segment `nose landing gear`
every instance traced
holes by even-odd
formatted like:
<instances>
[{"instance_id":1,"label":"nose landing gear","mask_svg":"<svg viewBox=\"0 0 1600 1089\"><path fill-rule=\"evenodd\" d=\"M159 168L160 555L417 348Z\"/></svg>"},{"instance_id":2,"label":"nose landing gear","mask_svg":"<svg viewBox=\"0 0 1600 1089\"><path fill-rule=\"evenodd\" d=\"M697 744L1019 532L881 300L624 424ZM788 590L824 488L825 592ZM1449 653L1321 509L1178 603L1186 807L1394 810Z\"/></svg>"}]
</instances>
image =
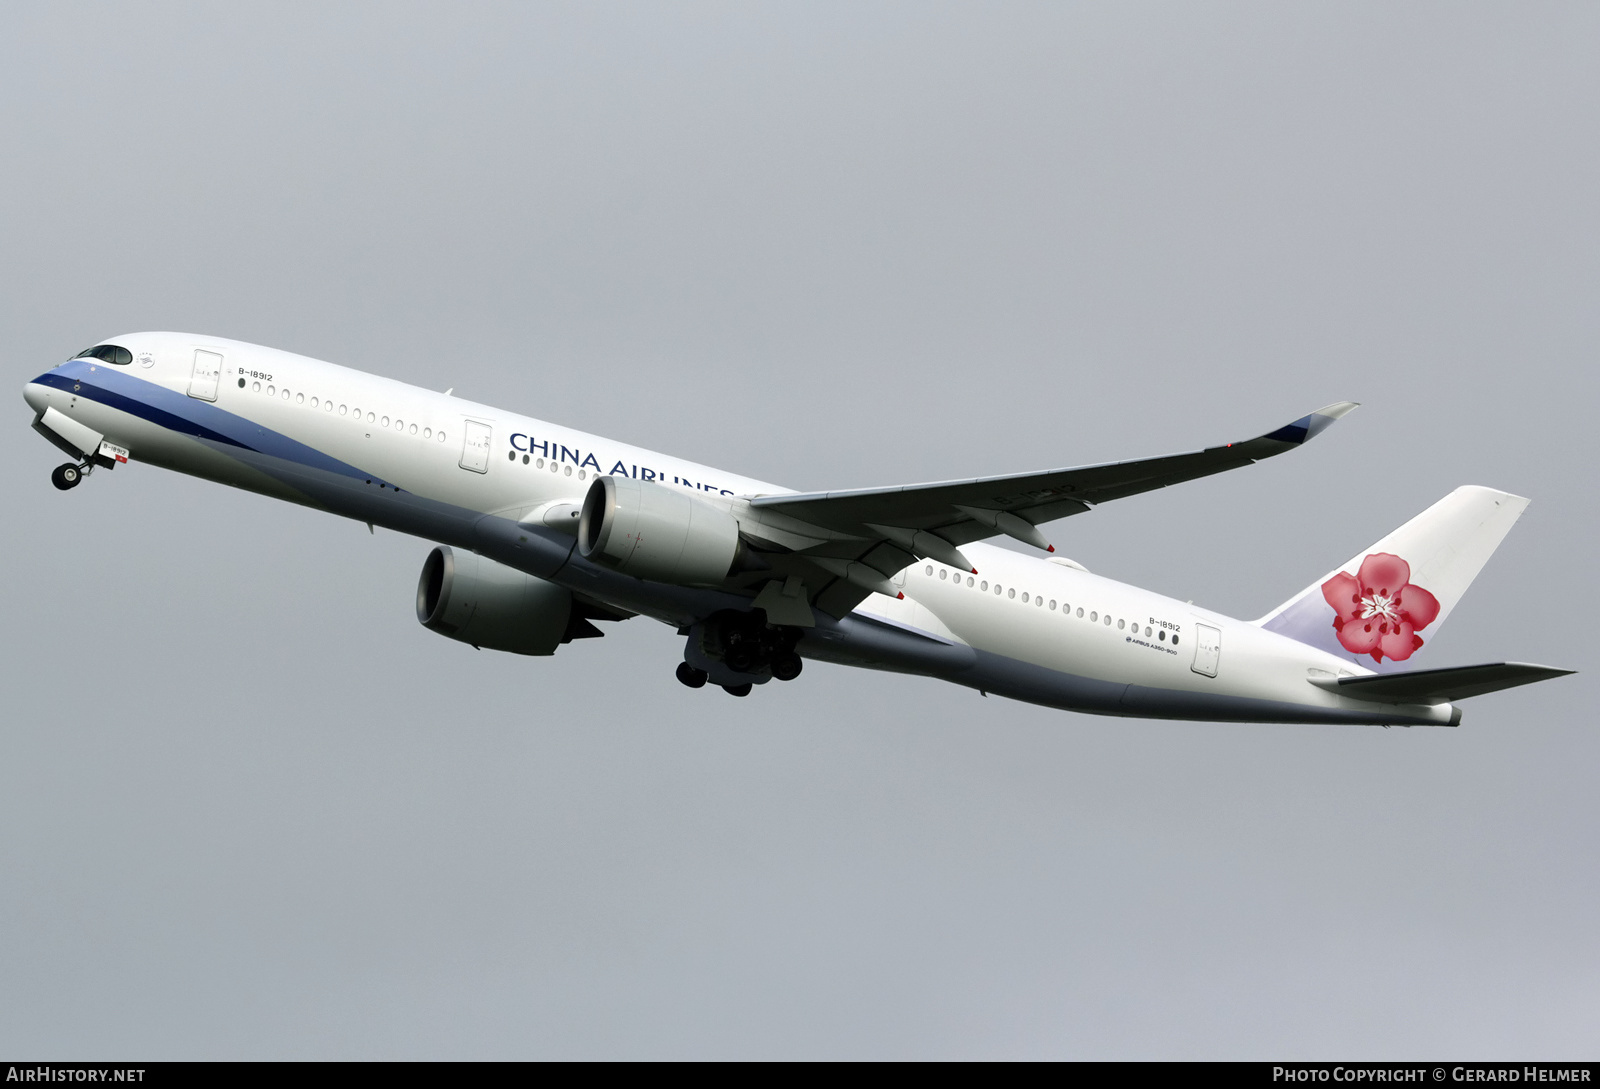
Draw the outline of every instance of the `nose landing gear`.
<instances>
[{"instance_id":1,"label":"nose landing gear","mask_svg":"<svg viewBox=\"0 0 1600 1089\"><path fill-rule=\"evenodd\" d=\"M81 482L85 472L84 467L76 464L68 463L55 468L51 475L52 484L59 490L65 491L73 488Z\"/></svg>"}]
</instances>

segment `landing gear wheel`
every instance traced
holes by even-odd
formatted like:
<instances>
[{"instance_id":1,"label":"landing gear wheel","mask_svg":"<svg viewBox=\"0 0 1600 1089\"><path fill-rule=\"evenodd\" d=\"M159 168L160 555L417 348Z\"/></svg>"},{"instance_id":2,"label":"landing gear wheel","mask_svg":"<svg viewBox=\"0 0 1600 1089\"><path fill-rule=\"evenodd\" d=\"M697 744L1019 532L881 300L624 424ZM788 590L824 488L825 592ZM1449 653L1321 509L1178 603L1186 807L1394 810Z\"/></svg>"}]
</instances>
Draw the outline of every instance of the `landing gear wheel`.
<instances>
[{"instance_id":1,"label":"landing gear wheel","mask_svg":"<svg viewBox=\"0 0 1600 1089\"><path fill-rule=\"evenodd\" d=\"M750 682L736 685L724 685L723 688L729 694L736 697L744 697L750 694L753 686Z\"/></svg>"},{"instance_id":2,"label":"landing gear wheel","mask_svg":"<svg viewBox=\"0 0 1600 1089\"><path fill-rule=\"evenodd\" d=\"M51 477L52 484L59 490L66 491L76 486L82 480L82 472L79 466L70 463L59 466L52 472Z\"/></svg>"},{"instance_id":3,"label":"landing gear wheel","mask_svg":"<svg viewBox=\"0 0 1600 1089\"><path fill-rule=\"evenodd\" d=\"M771 670L773 677L780 681L790 681L799 676L802 670L802 659L797 655L793 653L777 657L771 664Z\"/></svg>"},{"instance_id":4,"label":"landing gear wheel","mask_svg":"<svg viewBox=\"0 0 1600 1089\"><path fill-rule=\"evenodd\" d=\"M692 666L687 662L683 662L678 665L676 672L677 679L687 687L697 689L702 687L707 683L708 677L707 673Z\"/></svg>"}]
</instances>

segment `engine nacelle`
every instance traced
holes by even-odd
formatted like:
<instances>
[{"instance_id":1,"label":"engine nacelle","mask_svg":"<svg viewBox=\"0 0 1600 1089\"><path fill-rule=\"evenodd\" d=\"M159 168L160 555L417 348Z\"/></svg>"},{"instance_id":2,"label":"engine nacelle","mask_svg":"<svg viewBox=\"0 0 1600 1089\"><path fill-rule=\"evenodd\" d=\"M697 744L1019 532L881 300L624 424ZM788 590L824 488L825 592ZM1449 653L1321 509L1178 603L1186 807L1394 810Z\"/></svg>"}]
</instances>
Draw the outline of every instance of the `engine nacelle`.
<instances>
[{"instance_id":1,"label":"engine nacelle","mask_svg":"<svg viewBox=\"0 0 1600 1089\"><path fill-rule=\"evenodd\" d=\"M468 552L438 546L427 556L418 584L416 608L419 621L430 630L477 647L528 655L552 655L563 640L573 613L573 597L567 589Z\"/></svg>"},{"instance_id":2,"label":"engine nacelle","mask_svg":"<svg viewBox=\"0 0 1600 1089\"><path fill-rule=\"evenodd\" d=\"M582 507L577 546L582 557L636 577L686 586L718 586L724 581L738 556L740 545L738 523L730 513L683 490L626 477L600 476L591 485Z\"/></svg>"}]
</instances>

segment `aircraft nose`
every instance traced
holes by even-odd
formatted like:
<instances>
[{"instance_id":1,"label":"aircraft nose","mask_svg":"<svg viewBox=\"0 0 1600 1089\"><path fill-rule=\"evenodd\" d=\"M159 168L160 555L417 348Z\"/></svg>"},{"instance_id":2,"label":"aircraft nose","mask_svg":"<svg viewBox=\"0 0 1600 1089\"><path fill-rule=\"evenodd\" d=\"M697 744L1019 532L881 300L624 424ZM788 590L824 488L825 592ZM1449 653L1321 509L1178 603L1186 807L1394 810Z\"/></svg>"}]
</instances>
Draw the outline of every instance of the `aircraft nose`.
<instances>
[{"instance_id":1,"label":"aircraft nose","mask_svg":"<svg viewBox=\"0 0 1600 1089\"><path fill-rule=\"evenodd\" d=\"M24 385L23 393L25 401L36 414L43 412L47 406L46 387L35 381L31 381Z\"/></svg>"}]
</instances>

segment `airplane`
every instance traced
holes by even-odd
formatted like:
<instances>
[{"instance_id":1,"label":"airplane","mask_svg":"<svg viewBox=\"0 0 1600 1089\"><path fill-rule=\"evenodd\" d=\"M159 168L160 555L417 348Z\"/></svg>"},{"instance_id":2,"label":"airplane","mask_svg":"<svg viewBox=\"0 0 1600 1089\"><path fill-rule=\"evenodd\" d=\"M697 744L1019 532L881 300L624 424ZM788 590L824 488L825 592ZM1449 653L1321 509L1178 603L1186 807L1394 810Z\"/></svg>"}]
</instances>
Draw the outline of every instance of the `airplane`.
<instances>
[{"instance_id":1,"label":"airplane","mask_svg":"<svg viewBox=\"0 0 1600 1089\"><path fill-rule=\"evenodd\" d=\"M425 558L416 591L417 619L431 631L476 647L541 657L635 615L670 624L685 640L676 678L691 689L713 684L740 698L767 682L796 680L806 659L921 676L1051 708L1121 717L1302 724L1458 725L1459 700L1573 672L1516 661L1418 670L1412 666L1530 500L1486 487L1463 486L1256 620L1245 621L1096 575L1057 552L1040 527L1120 498L1246 466L1298 448L1358 406L1336 402L1256 438L1174 455L1006 476L806 494L442 393L264 346L175 332L146 332L98 343L24 385L34 429L73 459L52 472L54 486L69 491L95 471L140 461L437 542ZM1004 535L1034 551L1030 554L984 542Z\"/></svg>"}]
</instances>

